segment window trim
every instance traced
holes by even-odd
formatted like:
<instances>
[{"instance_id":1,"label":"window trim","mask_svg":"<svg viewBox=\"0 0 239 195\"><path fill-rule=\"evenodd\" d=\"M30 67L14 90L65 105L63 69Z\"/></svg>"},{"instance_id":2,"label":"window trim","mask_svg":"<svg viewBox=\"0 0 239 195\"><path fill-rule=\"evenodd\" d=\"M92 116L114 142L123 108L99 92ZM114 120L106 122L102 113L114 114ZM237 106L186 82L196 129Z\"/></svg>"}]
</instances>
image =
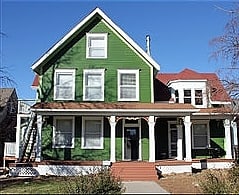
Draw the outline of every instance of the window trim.
<instances>
[{"instance_id":1,"label":"window trim","mask_svg":"<svg viewBox=\"0 0 239 195\"><path fill-rule=\"evenodd\" d=\"M82 120L82 130L81 145L81 149L104 149L104 122L103 117L84 117L83 115ZM100 141L100 146L84 146L85 144L85 121L89 120L88 121L96 120L100 120L101 122L101 126Z\"/></svg>"},{"instance_id":2,"label":"window trim","mask_svg":"<svg viewBox=\"0 0 239 195\"><path fill-rule=\"evenodd\" d=\"M203 92L203 90L201 89L194 89L194 100L195 104L194 102L195 106L199 107L204 105ZM196 103L196 99L199 99L200 98L202 102L202 104L198 104ZM201 97L197 96L196 95L196 91L201 91Z\"/></svg>"},{"instance_id":3,"label":"window trim","mask_svg":"<svg viewBox=\"0 0 239 195\"><path fill-rule=\"evenodd\" d=\"M103 69L84 69L83 72L83 101L104 101L104 89L105 91L104 87L105 88L104 84L105 70ZM99 74L100 72L101 76L101 85L100 83L102 96L100 99L87 99L86 96L86 73L97 74Z\"/></svg>"},{"instance_id":4,"label":"window trim","mask_svg":"<svg viewBox=\"0 0 239 195\"><path fill-rule=\"evenodd\" d=\"M183 103L186 104L192 104L192 89L183 89ZM190 96L185 96L185 91L190 91ZM190 103L185 102L185 99L190 99Z\"/></svg>"},{"instance_id":5,"label":"window trim","mask_svg":"<svg viewBox=\"0 0 239 195\"><path fill-rule=\"evenodd\" d=\"M106 59L107 57L108 51L107 47L108 49L108 33L86 33L86 58L89 59ZM91 37L103 37L104 39L104 56L100 57L102 56L96 56L98 57L92 56L90 56L90 54L89 49L90 51L89 42Z\"/></svg>"},{"instance_id":6,"label":"window trim","mask_svg":"<svg viewBox=\"0 0 239 195\"><path fill-rule=\"evenodd\" d=\"M74 69L56 69L54 73L54 100L75 100L75 74L76 70ZM58 74L65 74L63 73L68 74L72 74L72 97L70 98L61 98L63 97L57 98L56 95L57 91L57 87L56 82L57 84L57 78Z\"/></svg>"},{"instance_id":7,"label":"window trim","mask_svg":"<svg viewBox=\"0 0 239 195\"><path fill-rule=\"evenodd\" d=\"M209 121L205 120L201 121L196 121L192 123L192 149L206 149L210 143L210 132ZM195 146L194 139L194 130L195 132L194 127L194 125L206 125L207 129L207 136L206 134L207 138L207 145L204 147L199 147Z\"/></svg>"},{"instance_id":8,"label":"window trim","mask_svg":"<svg viewBox=\"0 0 239 195\"><path fill-rule=\"evenodd\" d=\"M57 117L53 117L53 131L52 144L52 148L74 148L75 136L75 117L73 116L55 116ZM72 120L72 145L70 146L56 146L56 142L55 138L56 132L56 121L59 120L64 120L67 119Z\"/></svg>"},{"instance_id":9,"label":"window trim","mask_svg":"<svg viewBox=\"0 0 239 195\"><path fill-rule=\"evenodd\" d=\"M132 70L128 70L118 69L117 73L118 81L117 85L118 91L117 89L118 93L117 95L118 97L118 101L139 101L139 70L137 69ZM127 98L120 98L121 87L120 86L120 78L121 74L135 74L136 76L136 86L135 84L136 92L136 97L131 99Z\"/></svg>"}]
</instances>

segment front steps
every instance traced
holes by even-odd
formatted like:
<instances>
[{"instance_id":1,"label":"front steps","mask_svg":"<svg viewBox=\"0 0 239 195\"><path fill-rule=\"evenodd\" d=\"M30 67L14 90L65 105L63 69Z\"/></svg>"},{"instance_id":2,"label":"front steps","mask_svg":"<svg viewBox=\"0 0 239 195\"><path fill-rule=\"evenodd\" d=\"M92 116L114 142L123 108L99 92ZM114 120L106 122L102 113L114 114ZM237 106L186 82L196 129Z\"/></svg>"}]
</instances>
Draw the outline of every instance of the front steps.
<instances>
[{"instance_id":1,"label":"front steps","mask_svg":"<svg viewBox=\"0 0 239 195\"><path fill-rule=\"evenodd\" d=\"M154 181L158 180L157 171L155 168L155 163L148 162L144 162L132 161L130 162L119 162L113 163L111 167L112 173L114 176L118 177L123 181Z\"/></svg>"}]
</instances>

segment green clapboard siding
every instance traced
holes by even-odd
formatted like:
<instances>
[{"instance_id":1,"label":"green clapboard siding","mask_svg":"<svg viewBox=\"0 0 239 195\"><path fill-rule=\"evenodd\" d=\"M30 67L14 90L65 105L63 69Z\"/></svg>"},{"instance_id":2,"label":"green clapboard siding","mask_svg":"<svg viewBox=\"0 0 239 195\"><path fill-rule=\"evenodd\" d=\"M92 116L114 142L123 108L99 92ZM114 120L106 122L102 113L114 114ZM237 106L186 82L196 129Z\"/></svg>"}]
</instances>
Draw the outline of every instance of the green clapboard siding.
<instances>
[{"instance_id":1,"label":"green clapboard siding","mask_svg":"<svg viewBox=\"0 0 239 195\"><path fill-rule=\"evenodd\" d=\"M117 69L140 69L140 102L151 102L151 79L150 68L132 49L102 22L98 22L95 26L89 26L77 35L71 42L66 45L64 49L52 58L43 68L45 72L42 76L42 83L40 91L42 101L53 101L54 70L58 68L76 68L76 76L75 85L76 83L75 101L82 101L83 87L83 69L105 69L105 102L117 102ZM108 59L86 59L86 32L95 32L108 33Z\"/></svg>"}]
</instances>

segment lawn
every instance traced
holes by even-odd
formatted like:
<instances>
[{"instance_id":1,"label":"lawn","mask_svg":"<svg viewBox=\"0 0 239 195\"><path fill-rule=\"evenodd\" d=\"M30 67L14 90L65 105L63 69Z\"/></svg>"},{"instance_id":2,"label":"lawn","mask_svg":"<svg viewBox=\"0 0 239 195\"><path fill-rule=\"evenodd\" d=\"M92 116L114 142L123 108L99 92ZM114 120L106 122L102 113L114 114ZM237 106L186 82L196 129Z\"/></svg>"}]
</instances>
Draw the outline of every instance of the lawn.
<instances>
[{"instance_id":1,"label":"lawn","mask_svg":"<svg viewBox=\"0 0 239 195\"><path fill-rule=\"evenodd\" d=\"M39 177L37 178L25 180L22 179L16 180L2 184L0 182L0 193L3 194L11 194L15 193L22 194L58 194L62 192L62 189L66 184L63 177Z\"/></svg>"}]
</instances>

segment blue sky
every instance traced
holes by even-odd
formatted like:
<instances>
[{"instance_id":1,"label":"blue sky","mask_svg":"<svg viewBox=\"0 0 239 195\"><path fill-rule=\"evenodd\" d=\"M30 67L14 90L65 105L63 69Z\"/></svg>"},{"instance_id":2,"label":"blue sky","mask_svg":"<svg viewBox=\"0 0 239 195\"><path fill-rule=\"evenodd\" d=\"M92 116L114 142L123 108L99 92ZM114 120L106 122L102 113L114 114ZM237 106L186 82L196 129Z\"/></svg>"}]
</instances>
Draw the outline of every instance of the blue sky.
<instances>
[{"instance_id":1,"label":"blue sky","mask_svg":"<svg viewBox=\"0 0 239 195\"><path fill-rule=\"evenodd\" d=\"M5 35L1 37L1 66L7 66L11 76L17 84L16 87L19 99L35 99L35 91L30 88L34 77L34 73L31 69L32 64L52 46L93 10L95 7L99 7L109 17L140 46L144 49L146 48L145 36L149 34L151 38L151 56L161 65L161 72L179 72L185 68L189 68L201 72L216 72L220 65L215 61L209 61L209 57L213 49L209 44L210 39L223 34L225 24L228 19L228 15L216 7L230 8L233 2L227 1L155 1L141 1L107 0L103 1L65 0L24 0L0 0L1 4L0 14L1 26L1 30Z\"/></svg>"}]
</instances>

